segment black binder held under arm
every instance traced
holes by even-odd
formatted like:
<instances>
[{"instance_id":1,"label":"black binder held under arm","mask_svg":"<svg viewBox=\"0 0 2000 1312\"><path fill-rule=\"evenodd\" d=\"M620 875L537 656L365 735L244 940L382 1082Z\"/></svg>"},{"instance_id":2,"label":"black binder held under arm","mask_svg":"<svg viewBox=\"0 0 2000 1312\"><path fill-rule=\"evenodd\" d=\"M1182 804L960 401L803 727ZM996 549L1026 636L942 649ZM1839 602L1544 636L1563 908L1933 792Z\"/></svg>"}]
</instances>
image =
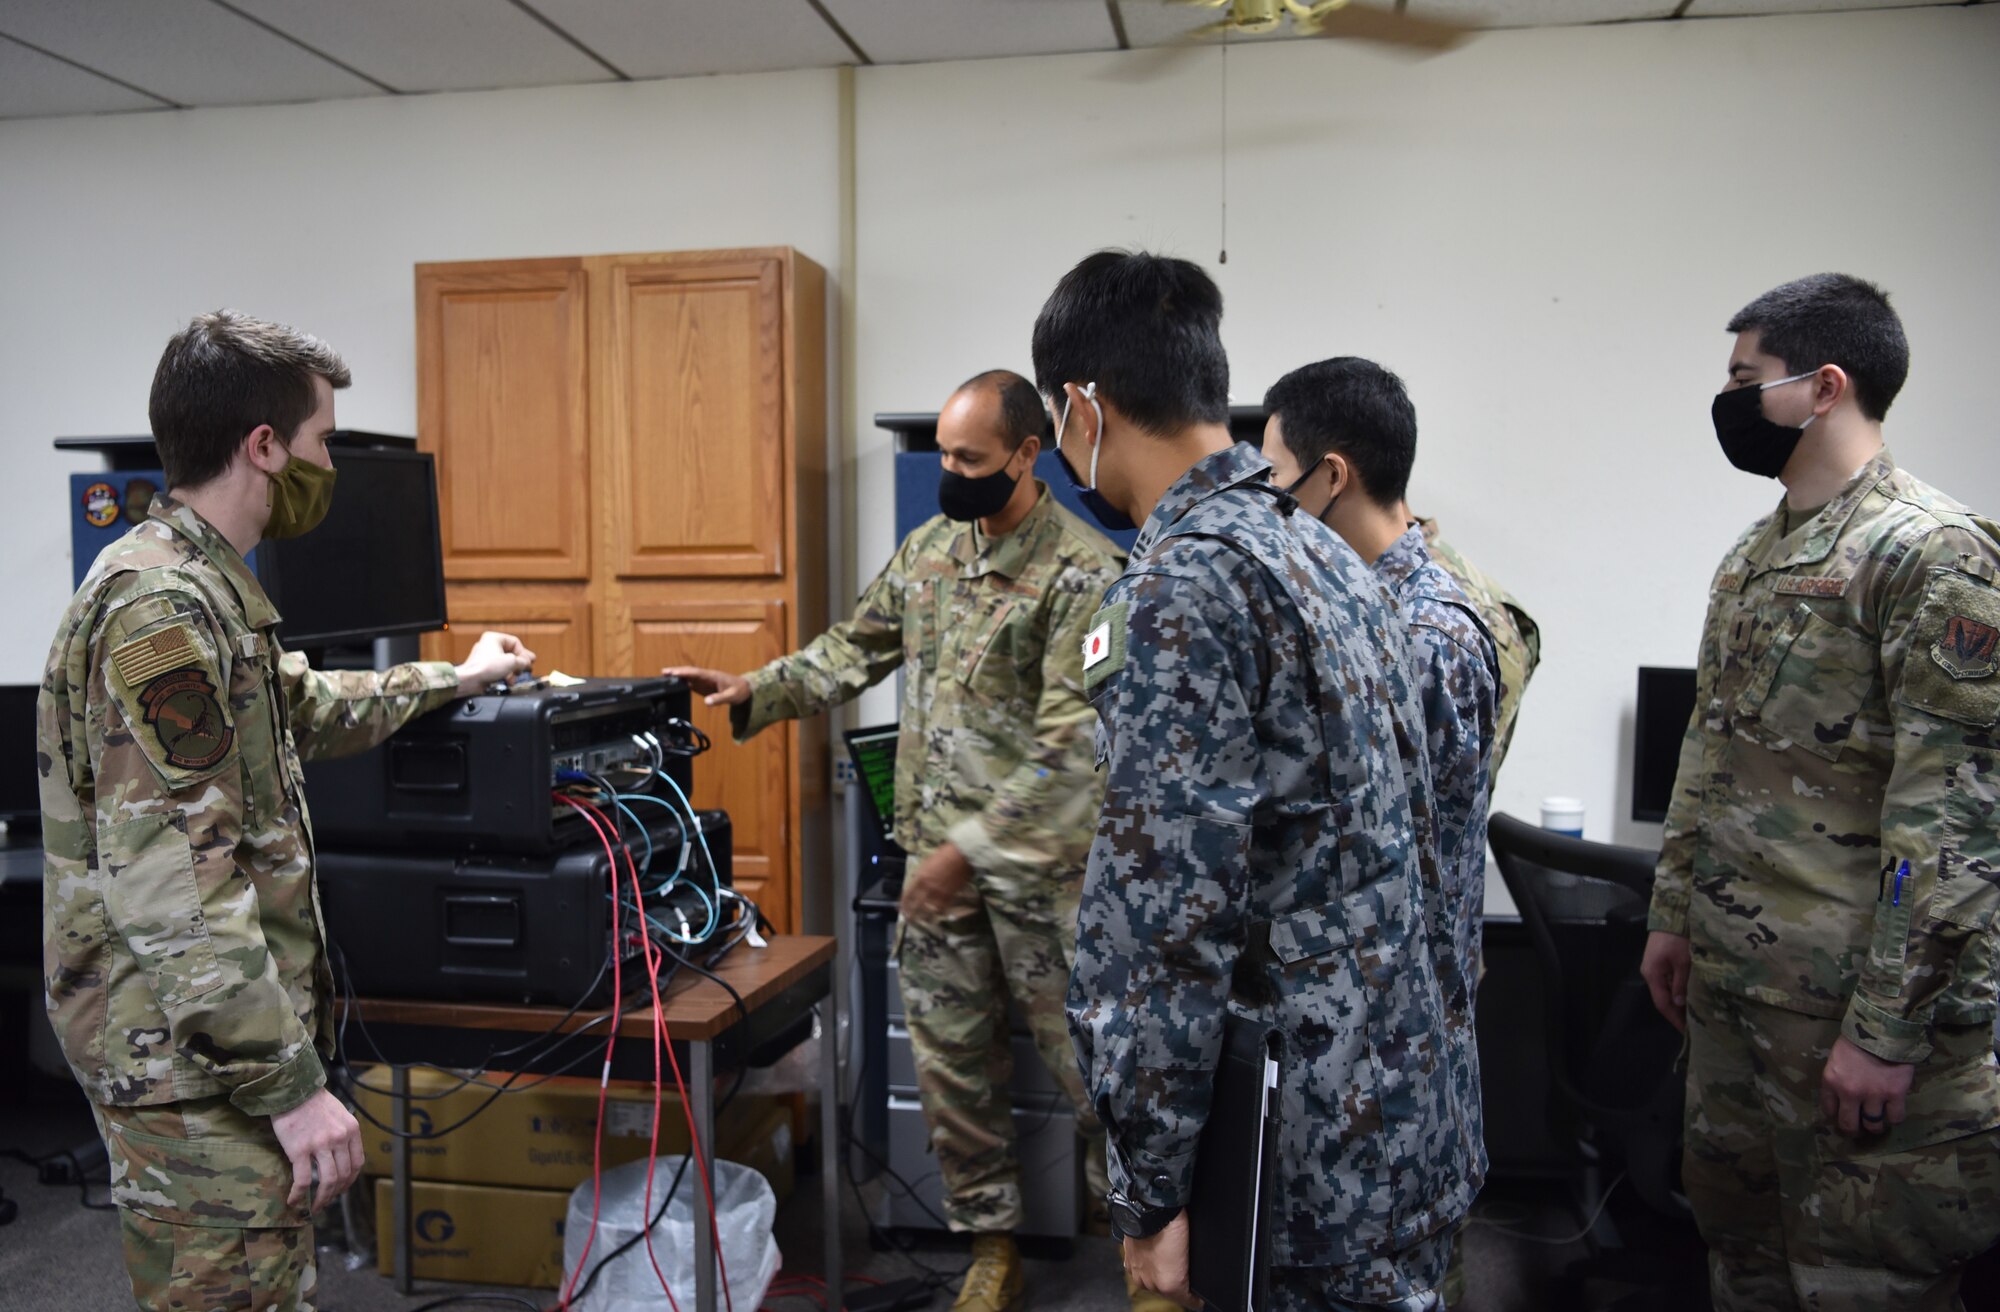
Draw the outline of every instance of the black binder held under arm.
<instances>
[{"instance_id":1,"label":"black binder held under arm","mask_svg":"<svg viewBox=\"0 0 2000 1312\"><path fill-rule=\"evenodd\" d=\"M1265 1312L1269 1305L1269 1284L1275 1228L1279 1222L1278 1148L1280 1135L1280 1076L1284 1038L1277 1028L1230 1013L1225 1023L1222 1059L1216 1070L1212 1106L1199 1142L1187 1213L1190 1227L1189 1287L1214 1312Z\"/></svg>"}]
</instances>

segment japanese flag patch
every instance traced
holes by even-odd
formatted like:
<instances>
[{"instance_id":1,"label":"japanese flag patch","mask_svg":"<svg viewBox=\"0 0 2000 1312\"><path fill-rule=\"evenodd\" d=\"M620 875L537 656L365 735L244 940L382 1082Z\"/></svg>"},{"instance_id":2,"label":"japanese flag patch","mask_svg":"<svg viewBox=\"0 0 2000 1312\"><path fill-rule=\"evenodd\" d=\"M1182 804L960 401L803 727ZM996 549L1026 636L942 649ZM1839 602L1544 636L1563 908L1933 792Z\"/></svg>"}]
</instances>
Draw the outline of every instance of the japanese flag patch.
<instances>
[{"instance_id":1,"label":"japanese flag patch","mask_svg":"<svg viewBox=\"0 0 2000 1312\"><path fill-rule=\"evenodd\" d=\"M1083 639L1081 653L1086 691L1092 689L1123 666L1127 650L1126 636L1127 603L1120 601L1099 611Z\"/></svg>"}]
</instances>

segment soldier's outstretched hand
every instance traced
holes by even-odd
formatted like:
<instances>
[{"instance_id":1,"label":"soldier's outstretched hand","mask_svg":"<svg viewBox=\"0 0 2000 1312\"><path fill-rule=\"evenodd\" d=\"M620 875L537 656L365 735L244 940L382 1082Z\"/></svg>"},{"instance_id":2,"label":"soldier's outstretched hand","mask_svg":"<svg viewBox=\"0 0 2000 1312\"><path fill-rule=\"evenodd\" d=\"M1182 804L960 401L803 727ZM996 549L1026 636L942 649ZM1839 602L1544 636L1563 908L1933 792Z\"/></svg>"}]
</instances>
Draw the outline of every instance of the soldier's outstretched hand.
<instances>
[{"instance_id":1,"label":"soldier's outstretched hand","mask_svg":"<svg viewBox=\"0 0 2000 1312\"><path fill-rule=\"evenodd\" d=\"M1691 968L1690 942L1687 936L1654 930L1649 936L1644 952L1640 972L1647 985L1654 1005L1661 1015L1679 1031L1686 1033L1685 1013L1688 981Z\"/></svg>"},{"instance_id":2,"label":"soldier's outstretched hand","mask_svg":"<svg viewBox=\"0 0 2000 1312\"><path fill-rule=\"evenodd\" d=\"M693 691L703 695L704 704L709 706L741 704L749 700L751 693L749 681L744 677L717 670L694 667L669 667L662 670L663 675L679 678L688 683Z\"/></svg>"},{"instance_id":3,"label":"soldier's outstretched hand","mask_svg":"<svg viewBox=\"0 0 2000 1312\"><path fill-rule=\"evenodd\" d=\"M465 661L456 667L462 695L470 695L485 690L489 685L508 682L532 668L536 656L517 636L497 631L487 631L482 634L470 651Z\"/></svg>"}]
</instances>

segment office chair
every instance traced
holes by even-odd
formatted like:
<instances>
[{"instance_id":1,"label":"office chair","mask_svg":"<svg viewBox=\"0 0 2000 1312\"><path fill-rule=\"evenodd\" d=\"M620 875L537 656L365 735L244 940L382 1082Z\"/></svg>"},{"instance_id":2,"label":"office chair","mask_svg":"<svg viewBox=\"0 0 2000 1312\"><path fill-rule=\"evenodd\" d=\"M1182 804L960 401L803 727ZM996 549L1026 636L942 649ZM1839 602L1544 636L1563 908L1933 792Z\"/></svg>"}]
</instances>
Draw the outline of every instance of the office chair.
<instances>
[{"instance_id":1,"label":"office chair","mask_svg":"<svg viewBox=\"0 0 2000 1312\"><path fill-rule=\"evenodd\" d=\"M1489 839L1506 885L1519 911L1543 976L1545 1049L1553 1097L1548 1110L1554 1138L1574 1150L1582 1170L1582 1212L1587 1218L1604 1198L1607 1167L1620 1171L1649 1209L1692 1240L1691 1210L1678 1185L1685 1075L1678 1062L1679 1035L1656 1013L1638 972L1657 853L1567 837L1496 812L1489 821ZM1690 1292L1694 1301L1669 1301L1669 1287L1687 1285L1693 1272L1619 1245L1615 1228L1599 1219L1589 1233L1594 1252L1563 1273L1569 1299L1579 1298L1583 1281L1601 1279L1641 1286L1641 1292L1617 1302L1618 1309L1702 1307L1706 1281Z\"/></svg>"}]
</instances>

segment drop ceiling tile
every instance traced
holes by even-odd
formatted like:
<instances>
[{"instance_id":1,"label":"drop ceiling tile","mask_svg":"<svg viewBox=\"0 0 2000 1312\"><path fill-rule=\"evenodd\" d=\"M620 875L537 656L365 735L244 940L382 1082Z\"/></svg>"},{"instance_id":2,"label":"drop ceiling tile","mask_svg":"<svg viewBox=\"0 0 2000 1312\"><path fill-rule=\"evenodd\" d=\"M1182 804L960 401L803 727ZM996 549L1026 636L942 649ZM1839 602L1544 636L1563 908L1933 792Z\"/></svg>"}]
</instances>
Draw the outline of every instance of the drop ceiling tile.
<instances>
[{"instance_id":1,"label":"drop ceiling tile","mask_svg":"<svg viewBox=\"0 0 2000 1312\"><path fill-rule=\"evenodd\" d=\"M805 0L757 0L753 3L720 3L716 0L528 0L541 13L633 79L819 67L856 62L850 50Z\"/></svg>"},{"instance_id":2,"label":"drop ceiling tile","mask_svg":"<svg viewBox=\"0 0 2000 1312\"><path fill-rule=\"evenodd\" d=\"M161 102L139 94L93 74L7 40L0 40L0 118L14 118L97 113L160 108Z\"/></svg>"},{"instance_id":3,"label":"drop ceiling tile","mask_svg":"<svg viewBox=\"0 0 2000 1312\"><path fill-rule=\"evenodd\" d=\"M579 49L507 0L360 0L229 0L230 4L376 80L402 91L436 91L579 83L611 79L611 74Z\"/></svg>"},{"instance_id":4,"label":"drop ceiling tile","mask_svg":"<svg viewBox=\"0 0 2000 1312\"><path fill-rule=\"evenodd\" d=\"M1938 5L1942 0L1694 0L1685 14L1689 17L1764 15Z\"/></svg>"},{"instance_id":5,"label":"drop ceiling tile","mask_svg":"<svg viewBox=\"0 0 2000 1312\"><path fill-rule=\"evenodd\" d=\"M0 33L11 34L185 106L301 101L378 94L378 89L207 0L0 0Z\"/></svg>"},{"instance_id":6,"label":"drop ceiling tile","mask_svg":"<svg viewBox=\"0 0 2000 1312\"><path fill-rule=\"evenodd\" d=\"M1677 0L1410 0L1407 10L1415 16L1496 28L1511 28L1571 25L1668 18L1678 6Z\"/></svg>"},{"instance_id":7,"label":"drop ceiling tile","mask_svg":"<svg viewBox=\"0 0 2000 1312\"><path fill-rule=\"evenodd\" d=\"M831 14L875 63L904 63L1117 49L1117 40L1103 0L823 0Z\"/></svg>"}]
</instances>

